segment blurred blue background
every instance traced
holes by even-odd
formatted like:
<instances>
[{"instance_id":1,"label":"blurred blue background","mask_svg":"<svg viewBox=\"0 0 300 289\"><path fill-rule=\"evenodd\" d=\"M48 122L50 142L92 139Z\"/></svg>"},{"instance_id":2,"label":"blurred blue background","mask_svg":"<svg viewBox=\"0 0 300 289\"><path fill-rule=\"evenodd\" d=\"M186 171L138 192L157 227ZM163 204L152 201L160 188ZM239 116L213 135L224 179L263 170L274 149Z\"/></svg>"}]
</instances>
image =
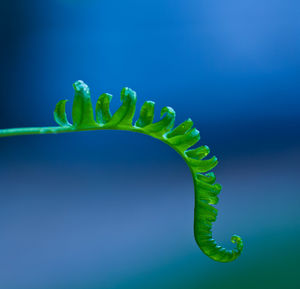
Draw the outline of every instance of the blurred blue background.
<instances>
[{"instance_id":1,"label":"blurred blue background","mask_svg":"<svg viewBox=\"0 0 300 289\"><path fill-rule=\"evenodd\" d=\"M72 134L16 137L0 139L0 289L22 289L179 288L195 289L234 288L300 288L299 265L300 135L300 52L300 2L296 0L226 0L199 1L193 0L89 0L17 1L1 0L1 87L0 128L53 125L53 109L59 100L73 97L72 83L80 78L90 86L94 105L101 92L113 93L112 112L120 105L119 94L122 87L129 86L138 92L137 110L146 99L156 101L157 120L161 107L171 105L177 113L177 124L190 116L201 133L200 145L207 144L220 161L215 173L223 188L218 206L219 216L214 226L214 236L222 245L231 248L230 238L233 233L241 235L246 243L243 255L233 263L223 264L212 261L199 250L193 239L193 186L191 176L183 160L164 144L143 135L114 131L89 132Z\"/></svg>"}]
</instances>

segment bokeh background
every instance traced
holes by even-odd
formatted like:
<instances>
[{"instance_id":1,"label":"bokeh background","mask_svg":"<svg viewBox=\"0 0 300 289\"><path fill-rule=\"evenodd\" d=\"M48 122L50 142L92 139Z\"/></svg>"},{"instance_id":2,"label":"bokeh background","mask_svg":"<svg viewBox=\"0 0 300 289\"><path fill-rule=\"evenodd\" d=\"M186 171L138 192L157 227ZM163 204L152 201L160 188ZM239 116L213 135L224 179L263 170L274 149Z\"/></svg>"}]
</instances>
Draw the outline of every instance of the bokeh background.
<instances>
[{"instance_id":1,"label":"bokeh background","mask_svg":"<svg viewBox=\"0 0 300 289\"><path fill-rule=\"evenodd\" d=\"M89 132L59 135L28 136L0 139L0 289L106 289L170 288L179 289L250 288L300 288L299 244L300 156L300 52L300 2L296 0L210 0L52 0L1 1L1 40L1 87L0 128L53 125L53 109L59 100L73 97L72 83L80 78L90 85L94 104L101 93L108 92L114 95L111 107L114 112L120 104L119 94L122 87L129 86L138 92L138 110L146 99L156 101L157 120L161 107L171 105L177 113L177 124L190 116L201 133L200 145L207 144L220 161L214 171L223 187L218 206L219 216L214 226L214 237L224 246L231 248L230 238L233 233L241 235L246 243L243 255L235 262L224 264L213 262L199 250L193 238L193 186L191 176L181 157L162 143L143 135L114 131Z\"/></svg>"}]
</instances>

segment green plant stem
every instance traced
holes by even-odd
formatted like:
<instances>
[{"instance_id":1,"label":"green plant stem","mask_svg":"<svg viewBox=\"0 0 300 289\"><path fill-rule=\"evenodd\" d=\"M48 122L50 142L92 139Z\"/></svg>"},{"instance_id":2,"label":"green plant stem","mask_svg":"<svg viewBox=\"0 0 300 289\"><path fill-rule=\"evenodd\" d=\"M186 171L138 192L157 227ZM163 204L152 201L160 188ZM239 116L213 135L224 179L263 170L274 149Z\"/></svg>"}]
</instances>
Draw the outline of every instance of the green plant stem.
<instances>
[{"instance_id":1,"label":"green plant stem","mask_svg":"<svg viewBox=\"0 0 300 289\"><path fill-rule=\"evenodd\" d=\"M186 155L181 151L171 144L167 140L164 136L160 137L153 136L148 134L141 128L133 126L130 128L127 126L121 127L123 126L111 127L108 128L104 126L99 125L97 126L93 126L89 128L85 127L86 128L76 128L72 126L68 127L62 127L56 126L50 127L28 127L20 128L4 129L0 129L0 137L9 137L27 135L34 135L55 134L64 133L88 131L105 130L113 130L128 131L140 133L150 136L161 141L165 143L173 149L184 159L192 174L193 178L196 173L194 169L191 167L186 159Z\"/></svg>"},{"instance_id":2,"label":"green plant stem","mask_svg":"<svg viewBox=\"0 0 300 289\"><path fill-rule=\"evenodd\" d=\"M123 126L111 127L108 128L104 126L99 125L97 126L93 126L89 128L86 127L82 128L76 128L72 126L68 127L51 126L47 127L30 127L18 128L4 129L0 129L0 137L9 137L27 135L34 135L55 134L64 133L88 131L105 130L113 130L128 131L140 133L150 136L149 135L141 128L133 126L130 128L127 126L121 127ZM185 159L185 155L174 146L168 142L165 137L158 137L151 135L152 138L158 139L163 142L167 144L180 154Z\"/></svg>"},{"instance_id":3,"label":"green plant stem","mask_svg":"<svg viewBox=\"0 0 300 289\"><path fill-rule=\"evenodd\" d=\"M0 137L8 137L24 135L28 135L45 134L53 134L70 132L75 131L74 128L56 127L27 127L25 128L19 128L5 129L1 129L0 132Z\"/></svg>"}]
</instances>

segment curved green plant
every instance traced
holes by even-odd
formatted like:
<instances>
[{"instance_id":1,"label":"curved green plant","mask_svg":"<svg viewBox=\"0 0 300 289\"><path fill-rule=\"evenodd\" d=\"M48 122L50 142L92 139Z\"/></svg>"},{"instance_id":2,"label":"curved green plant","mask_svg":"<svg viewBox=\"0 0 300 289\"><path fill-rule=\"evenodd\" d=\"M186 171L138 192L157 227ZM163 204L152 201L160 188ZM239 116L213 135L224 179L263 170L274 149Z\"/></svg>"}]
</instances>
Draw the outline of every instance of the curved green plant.
<instances>
[{"instance_id":1,"label":"curved green plant","mask_svg":"<svg viewBox=\"0 0 300 289\"><path fill-rule=\"evenodd\" d=\"M51 134L92 130L102 130L106 129L115 130L124 130L142 133L158 139L167 144L180 154L187 164L191 171L194 183L195 197L194 222L194 233L195 239L199 247L206 255L215 260L221 262L229 262L234 260L240 255L243 248L243 243L240 237L236 235L232 236L231 241L236 244L236 248L232 250L228 250L218 245L212 237L212 223L216 220L217 214L217 210L213 205L218 204L218 195L221 190L221 186L215 182L215 176L212 172L206 173L216 166L218 161L215 156L209 159L204 159L210 152L208 146L200 146L197 148L189 149L198 142L200 138L199 131L193 127L192 119L188 119L173 129L175 118L175 111L170 107L164 107L161 111L161 119L157 122L153 123L154 113L154 102L150 101L146 101L141 108L139 117L134 124L132 124L136 106L136 93L127 87L122 89L121 94L122 106L112 115L109 107L112 96L109 94L102 94L99 98L96 105L95 114L92 106L89 87L82 81L78 81L74 83L75 95L72 110L72 115L73 125L69 122L65 111L65 107L67 100L61 100L56 106L54 113L54 118L59 126L51 127L19 128L0 130L0 137L31 134Z\"/></svg>"}]
</instances>

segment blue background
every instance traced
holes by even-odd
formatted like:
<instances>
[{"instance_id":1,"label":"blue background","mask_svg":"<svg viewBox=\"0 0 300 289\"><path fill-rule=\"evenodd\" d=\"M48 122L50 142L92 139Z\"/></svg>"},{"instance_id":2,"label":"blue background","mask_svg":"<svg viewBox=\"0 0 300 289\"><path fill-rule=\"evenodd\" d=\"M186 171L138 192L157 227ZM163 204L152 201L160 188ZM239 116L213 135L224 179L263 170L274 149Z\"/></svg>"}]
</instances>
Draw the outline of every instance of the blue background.
<instances>
[{"instance_id":1,"label":"blue background","mask_svg":"<svg viewBox=\"0 0 300 289\"><path fill-rule=\"evenodd\" d=\"M114 95L111 107L114 112L120 104L119 95L123 86L130 86L138 95L137 110L146 99L156 101L156 121L162 107L168 105L176 109L177 124L191 116L201 135L200 144L209 146L220 162L214 171L223 187L218 206L220 216L214 226L213 235L223 246L232 247L229 241L233 232L241 235L246 243L243 255L233 263L223 264L212 261L199 250L193 239L193 184L188 169L181 158L164 144L143 135L114 131L89 132L60 135L28 136L0 139L0 288L13 289L179 288L250 288L299 288L299 252L300 134L300 52L300 4L298 0L226 0L197 1L193 0L118 0L96 0L10 1L1 1L1 87L0 124L1 128L53 125L53 109L59 100L73 97L72 82L82 78L90 87L94 104L101 93L108 92Z\"/></svg>"}]
</instances>

